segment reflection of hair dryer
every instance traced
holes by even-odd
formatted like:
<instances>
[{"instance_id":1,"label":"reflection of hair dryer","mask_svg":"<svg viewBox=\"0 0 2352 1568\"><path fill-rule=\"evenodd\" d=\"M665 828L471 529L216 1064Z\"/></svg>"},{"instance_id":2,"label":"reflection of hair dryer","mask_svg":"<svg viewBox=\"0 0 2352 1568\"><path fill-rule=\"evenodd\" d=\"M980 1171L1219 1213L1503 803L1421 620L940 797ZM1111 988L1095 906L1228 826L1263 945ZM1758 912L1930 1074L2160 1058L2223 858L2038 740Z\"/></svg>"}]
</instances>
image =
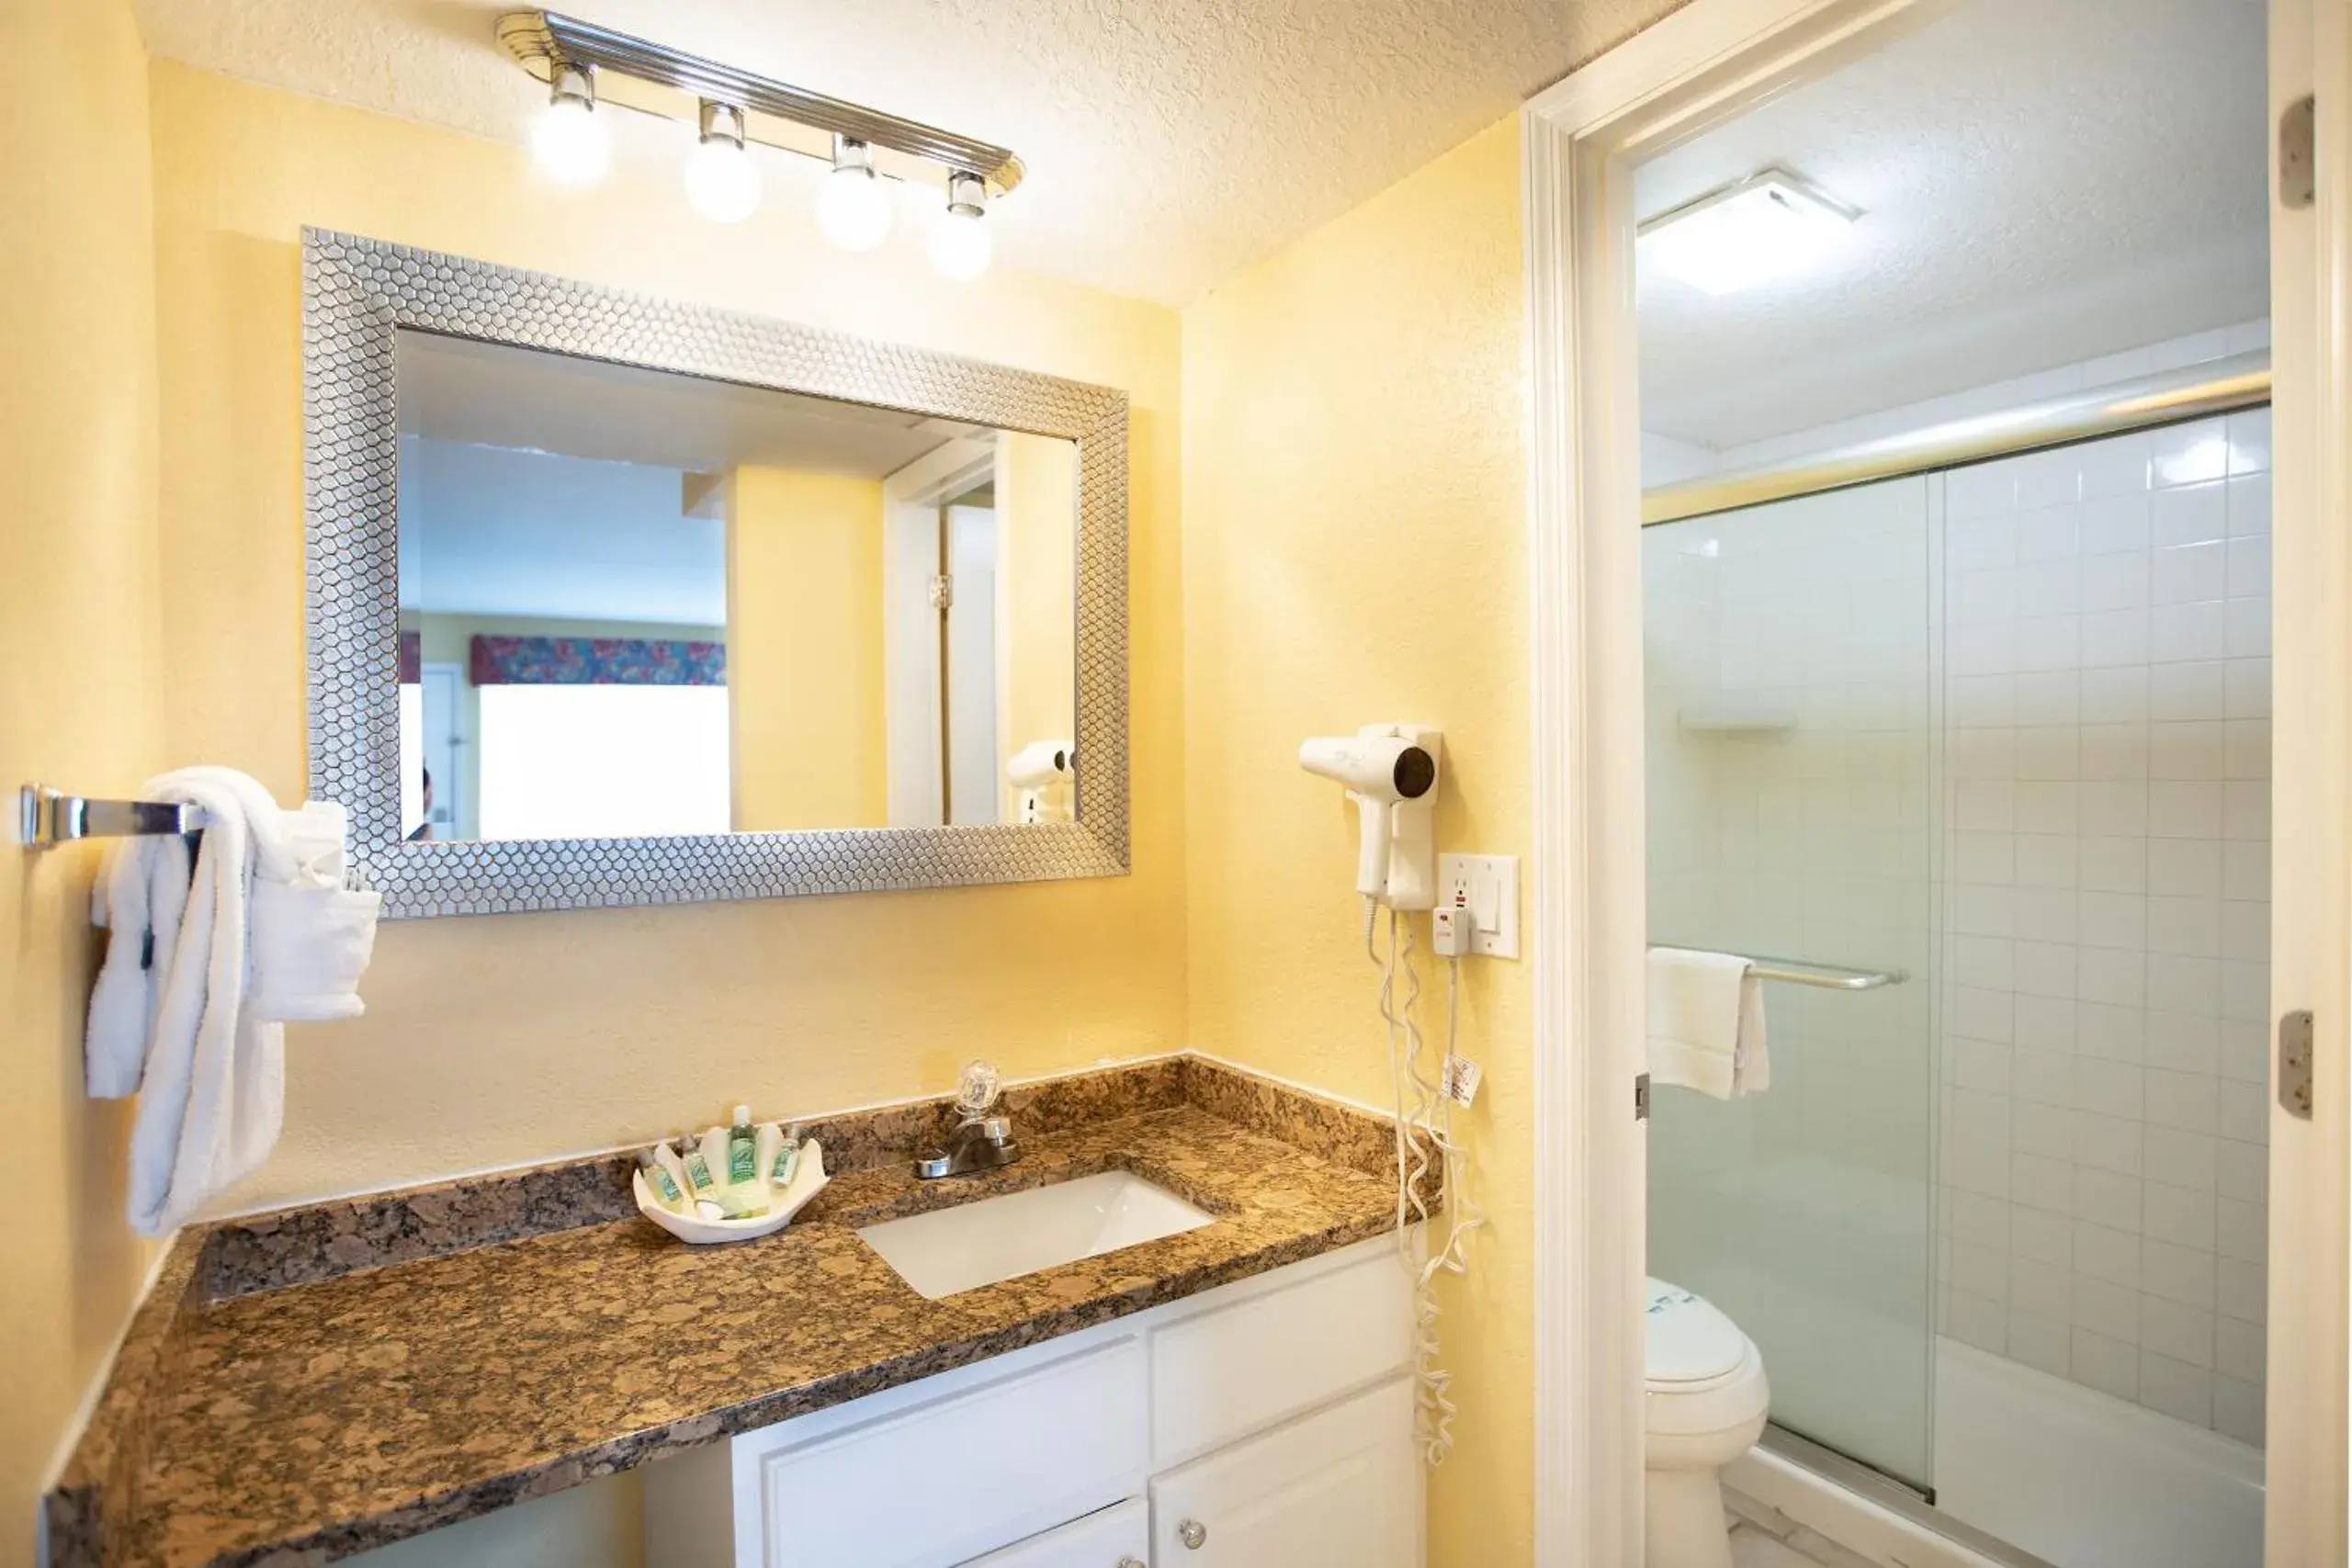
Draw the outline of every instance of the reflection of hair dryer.
<instances>
[{"instance_id":1,"label":"reflection of hair dryer","mask_svg":"<svg viewBox=\"0 0 2352 1568\"><path fill-rule=\"evenodd\" d=\"M1008 782L1016 789L1035 790L1046 788L1066 778L1074 767L1074 747L1067 740L1040 740L1030 744L1015 753L1006 765Z\"/></svg>"},{"instance_id":2,"label":"reflection of hair dryer","mask_svg":"<svg viewBox=\"0 0 2352 1568\"><path fill-rule=\"evenodd\" d=\"M1072 815L1059 795L1074 780L1074 745L1067 739L1050 739L1033 742L1017 751L1006 763L1007 781L1019 795L1019 821L1029 824L1071 820Z\"/></svg>"},{"instance_id":3,"label":"reflection of hair dryer","mask_svg":"<svg viewBox=\"0 0 2352 1568\"><path fill-rule=\"evenodd\" d=\"M1357 890L1399 909L1433 908L1436 899L1432 814L1442 747L1438 731L1412 725L1377 725L1365 728L1355 738L1320 738L1308 740L1300 747L1300 762L1307 771L1343 783L1361 813Z\"/></svg>"}]
</instances>

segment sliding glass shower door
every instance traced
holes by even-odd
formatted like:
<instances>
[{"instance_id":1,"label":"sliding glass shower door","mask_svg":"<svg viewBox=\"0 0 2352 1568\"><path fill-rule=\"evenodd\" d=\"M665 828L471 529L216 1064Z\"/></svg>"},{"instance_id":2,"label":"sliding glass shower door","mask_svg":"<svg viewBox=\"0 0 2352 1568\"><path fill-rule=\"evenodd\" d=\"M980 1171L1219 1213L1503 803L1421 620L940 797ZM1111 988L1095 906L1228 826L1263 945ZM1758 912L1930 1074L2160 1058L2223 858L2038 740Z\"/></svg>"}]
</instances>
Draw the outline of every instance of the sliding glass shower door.
<instances>
[{"instance_id":1,"label":"sliding glass shower door","mask_svg":"<svg viewBox=\"0 0 2352 1568\"><path fill-rule=\"evenodd\" d=\"M1931 975L1939 808L1933 647L1940 592L1929 479L1910 478L1651 527L1645 531L1650 941L1766 957L1826 983L1768 982L1769 1090L1725 1102L1670 1085L1655 1087L1649 1161L1649 1271L1713 1301L1756 1341L1766 1359L1775 1423L1924 1491L1931 1474L1936 1037ZM1873 975L1905 979L1855 989Z\"/></svg>"}]
</instances>

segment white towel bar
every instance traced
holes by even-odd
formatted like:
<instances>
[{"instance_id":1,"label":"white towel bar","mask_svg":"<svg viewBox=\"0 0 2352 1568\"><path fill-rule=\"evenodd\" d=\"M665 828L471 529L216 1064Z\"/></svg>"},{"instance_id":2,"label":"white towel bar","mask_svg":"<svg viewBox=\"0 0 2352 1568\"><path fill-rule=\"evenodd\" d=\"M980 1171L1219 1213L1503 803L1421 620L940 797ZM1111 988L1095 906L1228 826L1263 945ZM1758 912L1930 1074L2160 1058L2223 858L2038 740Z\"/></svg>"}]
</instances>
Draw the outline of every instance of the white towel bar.
<instances>
[{"instance_id":1,"label":"white towel bar","mask_svg":"<svg viewBox=\"0 0 2352 1568\"><path fill-rule=\"evenodd\" d=\"M1752 973L1759 979L1846 991L1864 991L1905 983L1910 976L1903 969L1877 971L1792 959L1753 954L1733 954L1748 959ZM1654 946L1686 947L1680 943L1657 943Z\"/></svg>"}]
</instances>

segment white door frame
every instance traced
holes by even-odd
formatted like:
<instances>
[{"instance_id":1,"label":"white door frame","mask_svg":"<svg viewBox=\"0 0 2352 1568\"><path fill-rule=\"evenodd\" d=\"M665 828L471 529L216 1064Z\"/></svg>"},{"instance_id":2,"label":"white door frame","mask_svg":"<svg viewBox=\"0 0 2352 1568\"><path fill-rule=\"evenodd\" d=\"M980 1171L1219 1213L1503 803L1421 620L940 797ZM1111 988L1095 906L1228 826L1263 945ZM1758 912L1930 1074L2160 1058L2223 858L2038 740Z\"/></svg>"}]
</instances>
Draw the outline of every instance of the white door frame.
<instances>
[{"instance_id":1,"label":"white door frame","mask_svg":"<svg viewBox=\"0 0 2352 1568\"><path fill-rule=\"evenodd\" d=\"M1527 325L1535 834L1532 865L1537 1181L1535 1554L1539 1568L1632 1568L1641 1561L1645 1131L1633 1118L1633 1081L1642 1068L1645 899L1638 422L1629 167L1793 83L1832 70L1938 7L1933 0L1697 0L1530 101L1522 114ZM2274 1006L2319 1013L2319 1120L2307 1123L2273 1114L2267 1562L2275 1568L2335 1568L2346 1562L2346 1011L2352 1009L2352 894L2346 795L2352 783L2352 547L2346 538L2352 380L2345 333L2352 308L2352 0L2272 0L2274 96L2297 97L2319 69L2321 197L2316 211L2273 215L2274 531L2278 544L2278 846L2274 884Z\"/></svg>"}]
</instances>

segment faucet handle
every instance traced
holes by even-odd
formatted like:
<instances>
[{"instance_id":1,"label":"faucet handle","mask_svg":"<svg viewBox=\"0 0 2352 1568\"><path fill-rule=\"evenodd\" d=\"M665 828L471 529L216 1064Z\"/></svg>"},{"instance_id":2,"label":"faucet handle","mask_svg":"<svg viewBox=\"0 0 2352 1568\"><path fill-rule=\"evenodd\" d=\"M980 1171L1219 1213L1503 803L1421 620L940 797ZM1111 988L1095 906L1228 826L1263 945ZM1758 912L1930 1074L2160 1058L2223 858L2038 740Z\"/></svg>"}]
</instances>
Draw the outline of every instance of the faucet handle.
<instances>
[{"instance_id":1,"label":"faucet handle","mask_svg":"<svg viewBox=\"0 0 2352 1568\"><path fill-rule=\"evenodd\" d=\"M1002 1093L1001 1080L996 1067L989 1062L975 1059L964 1067L956 1102L956 1109L965 1122L979 1121L996 1104Z\"/></svg>"}]
</instances>

